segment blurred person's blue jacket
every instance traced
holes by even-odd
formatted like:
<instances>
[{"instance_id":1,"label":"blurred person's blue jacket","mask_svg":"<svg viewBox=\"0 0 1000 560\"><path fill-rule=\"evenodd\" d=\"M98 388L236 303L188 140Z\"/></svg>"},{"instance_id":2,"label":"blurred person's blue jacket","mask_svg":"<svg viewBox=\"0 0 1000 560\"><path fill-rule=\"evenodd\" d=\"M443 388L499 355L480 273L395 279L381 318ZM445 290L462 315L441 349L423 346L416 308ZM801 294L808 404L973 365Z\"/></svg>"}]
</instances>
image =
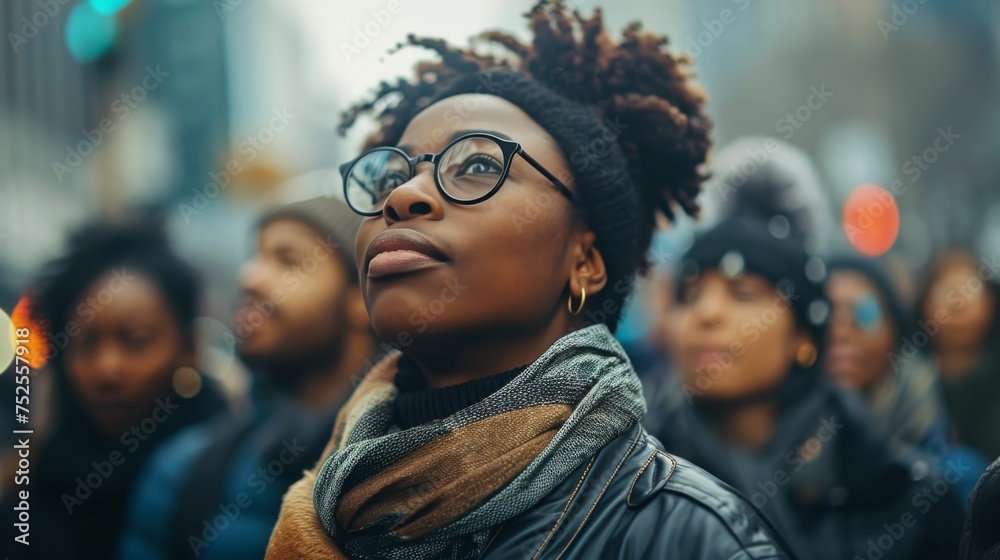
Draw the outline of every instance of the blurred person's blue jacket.
<instances>
[{"instance_id":1,"label":"blurred person's blue jacket","mask_svg":"<svg viewBox=\"0 0 1000 560\"><path fill-rule=\"evenodd\" d=\"M933 456L914 447L890 443L872 421L867 407L857 395L840 391L819 378L805 383L799 395L785 404L774 436L763 448L753 451L739 449L717 435L704 413L713 405L690 398L690 389L674 374L651 401L645 423L651 434L659 438L668 452L682 455L747 495L779 528L800 557L815 560L863 557L887 560L945 560L956 557L961 526L961 486L970 475L975 482L977 466L962 456Z\"/></svg>"},{"instance_id":2,"label":"blurred person's blue jacket","mask_svg":"<svg viewBox=\"0 0 1000 560\"><path fill-rule=\"evenodd\" d=\"M965 506L969 506L969 501L974 488L979 478L987 469L989 462L982 454L968 447L961 445L952 445L943 453L939 462L943 465L958 463L969 465L969 472L963 474L954 486L956 491L962 499Z\"/></svg>"},{"instance_id":3,"label":"blurred person's blue jacket","mask_svg":"<svg viewBox=\"0 0 1000 560\"><path fill-rule=\"evenodd\" d=\"M261 383L255 383L253 397L255 413L250 419L227 418L183 432L164 445L145 471L134 493L130 510L118 549L118 558L156 560L187 558L207 559L262 558L279 513L282 497L289 486L299 478L303 470L313 466L329 438L340 402L321 413L308 411L301 404Z\"/></svg>"},{"instance_id":4,"label":"blurred person's blue jacket","mask_svg":"<svg viewBox=\"0 0 1000 560\"><path fill-rule=\"evenodd\" d=\"M874 428L884 436L894 445L912 448L914 460L932 459L943 472L952 464L968 465L968 470L956 473L956 480L951 484L964 507L976 482L989 463L985 457L973 449L953 441L949 438L950 420L940 403L940 389L937 377L925 361L915 358L898 370L891 372L868 393L865 401L869 406L870 420Z\"/></svg>"}]
</instances>

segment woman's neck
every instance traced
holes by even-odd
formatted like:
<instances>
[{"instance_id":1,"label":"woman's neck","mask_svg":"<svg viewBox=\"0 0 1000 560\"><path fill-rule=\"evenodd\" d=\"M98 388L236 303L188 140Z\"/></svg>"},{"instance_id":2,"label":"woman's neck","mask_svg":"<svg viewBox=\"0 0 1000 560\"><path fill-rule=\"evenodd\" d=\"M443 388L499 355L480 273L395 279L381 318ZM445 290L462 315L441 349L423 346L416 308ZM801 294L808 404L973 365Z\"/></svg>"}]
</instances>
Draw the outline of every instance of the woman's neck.
<instances>
[{"instance_id":1,"label":"woman's neck","mask_svg":"<svg viewBox=\"0 0 1000 560\"><path fill-rule=\"evenodd\" d=\"M776 424L777 408L775 403L769 400L744 403L722 409L717 409L712 415L712 423L723 440L739 448L746 450L757 450L764 446L771 438L774 432Z\"/></svg>"},{"instance_id":2,"label":"woman's neck","mask_svg":"<svg viewBox=\"0 0 1000 560\"><path fill-rule=\"evenodd\" d=\"M525 334L514 329L507 332L473 333L465 332L458 336L432 340L415 341L406 351L407 356L411 359L422 375L428 389L435 389L460 384L532 363L552 346L554 342L569 332L567 325L554 323L538 331Z\"/></svg>"}]
</instances>

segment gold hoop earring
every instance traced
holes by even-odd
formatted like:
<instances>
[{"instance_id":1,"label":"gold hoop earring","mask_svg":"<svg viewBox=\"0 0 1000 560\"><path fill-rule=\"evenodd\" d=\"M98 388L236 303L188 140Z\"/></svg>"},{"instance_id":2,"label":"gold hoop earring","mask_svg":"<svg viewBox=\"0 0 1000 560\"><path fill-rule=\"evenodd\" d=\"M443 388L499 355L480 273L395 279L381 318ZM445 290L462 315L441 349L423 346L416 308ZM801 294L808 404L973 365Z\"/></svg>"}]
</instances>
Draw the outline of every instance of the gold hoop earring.
<instances>
[{"instance_id":1,"label":"gold hoop earring","mask_svg":"<svg viewBox=\"0 0 1000 560\"><path fill-rule=\"evenodd\" d=\"M581 288L581 299L578 308L574 311L572 304L573 296L571 292L567 301L567 307L569 311L572 315L578 315L582 310L584 306L586 295L585 288Z\"/></svg>"},{"instance_id":2,"label":"gold hoop earring","mask_svg":"<svg viewBox=\"0 0 1000 560\"><path fill-rule=\"evenodd\" d=\"M804 368L808 368L814 364L817 358L817 348L811 343L805 343L799 347L796 353L796 361L798 365Z\"/></svg>"}]
</instances>

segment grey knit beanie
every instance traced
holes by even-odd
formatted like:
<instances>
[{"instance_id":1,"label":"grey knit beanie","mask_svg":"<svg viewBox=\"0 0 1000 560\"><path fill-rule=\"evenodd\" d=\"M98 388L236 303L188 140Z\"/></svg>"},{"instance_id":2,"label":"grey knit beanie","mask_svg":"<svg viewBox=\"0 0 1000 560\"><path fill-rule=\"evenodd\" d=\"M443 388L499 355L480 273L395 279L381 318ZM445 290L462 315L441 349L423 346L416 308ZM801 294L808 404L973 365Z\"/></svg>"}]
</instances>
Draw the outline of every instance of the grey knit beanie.
<instances>
[{"instance_id":1,"label":"grey knit beanie","mask_svg":"<svg viewBox=\"0 0 1000 560\"><path fill-rule=\"evenodd\" d=\"M350 209L344 202L332 197L321 196L310 199L278 207L263 214L258 223L258 229L277 219L292 219L303 223L315 229L319 232L330 236L344 263L353 281L358 279L358 272L355 246L357 234L363 218Z\"/></svg>"}]
</instances>

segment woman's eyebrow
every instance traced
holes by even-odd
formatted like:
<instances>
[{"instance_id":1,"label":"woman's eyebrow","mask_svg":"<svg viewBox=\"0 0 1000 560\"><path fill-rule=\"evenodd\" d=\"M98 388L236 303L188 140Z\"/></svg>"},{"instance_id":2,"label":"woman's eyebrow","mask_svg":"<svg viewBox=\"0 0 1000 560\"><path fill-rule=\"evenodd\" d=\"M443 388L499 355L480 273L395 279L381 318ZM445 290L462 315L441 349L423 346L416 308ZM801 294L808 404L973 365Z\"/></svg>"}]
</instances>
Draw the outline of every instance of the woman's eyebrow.
<instances>
[{"instance_id":1,"label":"woman's eyebrow","mask_svg":"<svg viewBox=\"0 0 1000 560\"><path fill-rule=\"evenodd\" d=\"M462 136L469 134L479 133L482 134L489 134L506 140L513 141L513 139L508 135L498 131L483 129L474 129L472 130L461 130L454 132L448 140L449 142L453 141Z\"/></svg>"},{"instance_id":2,"label":"woman's eyebrow","mask_svg":"<svg viewBox=\"0 0 1000 560\"><path fill-rule=\"evenodd\" d=\"M293 259L301 258L302 251L297 247L295 243L285 239L278 239L267 248L267 251L278 257L285 257Z\"/></svg>"},{"instance_id":3,"label":"woman's eyebrow","mask_svg":"<svg viewBox=\"0 0 1000 560\"><path fill-rule=\"evenodd\" d=\"M514 140L508 135L498 131L483 129L472 129L470 130L459 130L454 132L451 136L447 138L447 144L463 136L476 133L485 134L489 134L510 141ZM407 144L396 145L396 148L412 156L414 155L414 147Z\"/></svg>"}]
</instances>

